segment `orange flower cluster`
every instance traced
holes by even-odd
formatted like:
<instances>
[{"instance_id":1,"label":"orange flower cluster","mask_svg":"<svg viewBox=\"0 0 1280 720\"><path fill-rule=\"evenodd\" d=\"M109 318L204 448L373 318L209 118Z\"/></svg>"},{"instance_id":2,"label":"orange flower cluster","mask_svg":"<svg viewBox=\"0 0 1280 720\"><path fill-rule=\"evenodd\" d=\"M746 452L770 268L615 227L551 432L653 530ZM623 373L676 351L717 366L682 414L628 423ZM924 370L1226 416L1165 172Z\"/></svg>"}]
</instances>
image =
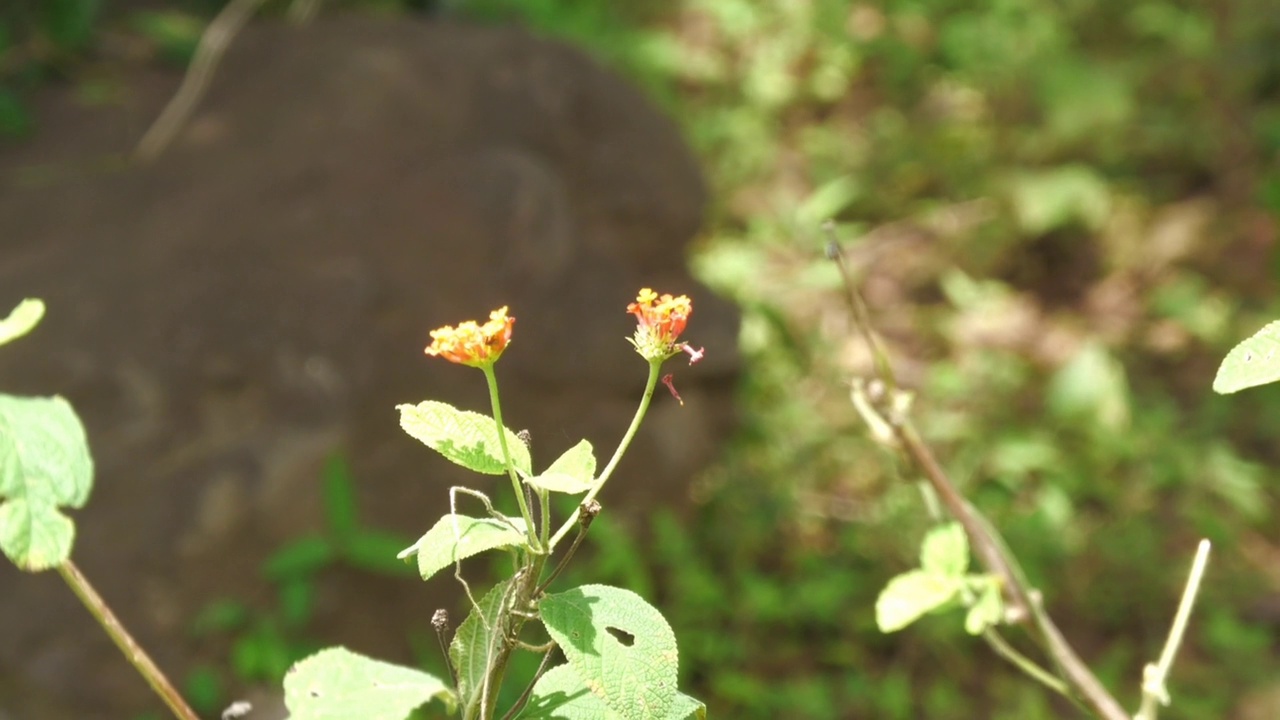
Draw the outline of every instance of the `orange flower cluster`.
<instances>
[{"instance_id":1,"label":"orange flower cluster","mask_svg":"<svg viewBox=\"0 0 1280 720\"><path fill-rule=\"evenodd\" d=\"M683 295L676 297L666 293L660 296L651 289L645 288L639 292L636 302L628 304L627 311L637 317L638 325L632 343L640 354L648 360L664 360L682 351L690 355L690 365L703 357L703 349L694 350L689 344L676 342L686 326L692 310L690 298Z\"/></svg>"},{"instance_id":2,"label":"orange flower cluster","mask_svg":"<svg viewBox=\"0 0 1280 720\"><path fill-rule=\"evenodd\" d=\"M433 343L424 350L428 356L440 356L452 362L475 367L490 365L496 361L510 342L515 318L506 316L509 309L505 306L490 313L489 320L482 325L474 321L466 321L456 327L446 326L430 332Z\"/></svg>"}]
</instances>

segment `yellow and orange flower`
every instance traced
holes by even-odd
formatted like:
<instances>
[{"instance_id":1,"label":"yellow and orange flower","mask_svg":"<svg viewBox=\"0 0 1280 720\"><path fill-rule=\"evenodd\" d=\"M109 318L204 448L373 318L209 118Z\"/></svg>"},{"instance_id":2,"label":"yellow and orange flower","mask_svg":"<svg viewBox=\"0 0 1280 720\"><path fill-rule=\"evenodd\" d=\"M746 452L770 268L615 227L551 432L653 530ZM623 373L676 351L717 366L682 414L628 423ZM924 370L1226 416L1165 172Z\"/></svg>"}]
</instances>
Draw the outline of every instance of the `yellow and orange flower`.
<instances>
[{"instance_id":1,"label":"yellow and orange flower","mask_svg":"<svg viewBox=\"0 0 1280 720\"><path fill-rule=\"evenodd\" d=\"M694 349L686 343L678 342L679 337L686 327L692 308L690 299L683 295L675 297L669 294L659 295L649 288L644 288L639 293L635 302L628 305L627 311L637 317L638 325L634 337L630 340L640 354L648 360L665 360L683 351L690 355L690 365L703 357L703 349Z\"/></svg>"},{"instance_id":2,"label":"yellow and orange flower","mask_svg":"<svg viewBox=\"0 0 1280 720\"><path fill-rule=\"evenodd\" d=\"M482 325L474 321L466 321L455 327L447 326L431 331L432 344L425 349L426 355L442 357L452 362L475 367L490 365L498 359L509 343L512 335L515 318L507 316L508 308L505 306L490 313L489 320Z\"/></svg>"}]
</instances>

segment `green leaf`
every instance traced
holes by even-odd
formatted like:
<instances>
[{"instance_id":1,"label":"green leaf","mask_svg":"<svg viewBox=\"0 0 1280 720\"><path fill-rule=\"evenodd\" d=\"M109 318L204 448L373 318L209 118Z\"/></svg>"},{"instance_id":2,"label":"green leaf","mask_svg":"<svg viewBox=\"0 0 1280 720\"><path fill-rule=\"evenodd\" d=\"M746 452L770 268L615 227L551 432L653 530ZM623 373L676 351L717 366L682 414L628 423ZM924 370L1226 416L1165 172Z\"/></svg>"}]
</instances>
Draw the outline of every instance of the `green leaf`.
<instances>
[{"instance_id":1,"label":"green leaf","mask_svg":"<svg viewBox=\"0 0 1280 720\"><path fill-rule=\"evenodd\" d=\"M132 27L153 44L164 58L181 66L187 65L193 57L205 27L204 22L193 14L175 10L166 11L144 11L135 13L132 19Z\"/></svg>"},{"instance_id":2,"label":"green leaf","mask_svg":"<svg viewBox=\"0 0 1280 720\"><path fill-rule=\"evenodd\" d=\"M457 514L446 514L412 546L401 551L397 557L401 560L417 553L420 576L426 581L440 570L458 561L492 549L525 546L527 541L523 520L519 518L508 518L509 523L492 518L479 519Z\"/></svg>"},{"instance_id":3,"label":"green leaf","mask_svg":"<svg viewBox=\"0 0 1280 720\"><path fill-rule=\"evenodd\" d=\"M265 561L263 567L264 577L277 582L314 574L333 562L336 553L333 545L327 538L316 535L312 535L299 538L276 550Z\"/></svg>"},{"instance_id":4,"label":"green leaf","mask_svg":"<svg viewBox=\"0 0 1280 720\"><path fill-rule=\"evenodd\" d=\"M70 404L60 397L43 398L0 395L0 548L21 569L38 572L60 564L69 556L75 533L73 522L58 510L59 506L77 508L85 504L92 485L93 467L83 426Z\"/></svg>"},{"instance_id":5,"label":"green leaf","mask_svg":"<svg viewBox=\"0 0 1280 720\"><path fill-rule=\"evenodd\" d=\"M1057 371L1051 379L1046 392L1048 408L1055 417L1066 420L1082 420L1091 424L1099 431L1110 434L1122 432L1130 425L1129 391L1125 370L1120 361L1099 343L1091 342L1082 347L1070 361Z\"/></svg>"},{"instance_id":6,"label":"green leaf","mask_svg":"<svg viewBox=\"0 0 1280 720\"><path fill-rule=\"evenodd\" d=\"M619 720L622 716L610 710L601 699L591 693L569 665L560 665L550 670L540 678L535 685L529 702L517 717L521 720ZM705 704L684 694L678 694L665 720L706 720Z\"/></svg>"},{"instance_id":7,"label":"green leaf","mask_svg":"<svg viewBox=\"0 0 1280 720\"><path fill-rule=\"evenodd\" d=\"M449 648L449 654L456 672L458 681L458 692L465 716L482 702L484 691L483 686L491 661L498 649L498 644L505 641L498 627L503 601L511 580L505 580L494 586L478 603L478 611L474 608L457 630Z\"/></svg>"},{"instance_id":8,"label":"green leaf","mask_svg":"<svg viewBox=\"0 0 1280 720\"><path fill-rule=\"evenodd\" d=\"M99 5L98 0L44 0L43 30L59 49L66 51L76 51L85 46L92 36L94 22L98 13Z\"/></svg>"},{"instance_id":9,"label":"green leaf","mask_svg":"<svg viewBox=\"0 0 1280 720\"><path fill-rule=\"evenodd\" d=\"M342 558L353 566L365 571L395 576L411 575L413 571L399 557L399 553L405 545L405 539L402 535L370 530L361 530L347 539L339 549Z\"/></svg>"},{"instance_id":10,"label":"green leaf","mask_svg":"<svg viewBox=\"0 0 1280 720\"><path fill-rule=\"evenodd\" d=\"M544 597L540 604L540 614L548 632L561 648L574 672L606 706L624 720L648 720L668 717L677 697L677 648L674 633L658 610L631 591L602 585L587 585Z\"/></svg>"},{"instance_id":11,"label":"green leaf","mask_svg":"<svg viewBox=\"0 0 1280 720\"><path fill-rule=\"evenodd\" d=\"M1075 164L1039 172L1021 173L1014 177L1010 187L1012 204L1019 224L1028 235L1039 235L1073 223L1078 223L1089 229L1099 229L1111 213L1111 192L1102 176L1094 169L1084 165Z\"/></svg>"},{"instance_id":12,"label":"green leaf","mask_svg":"<svg viewBox=\"0 0 1280 720\"><path fill-rule=\"evenodd\" d=\"M19 137L27 135L34 128L34 122L31 115L21 97L14 91L0 85L0 137Z\"/></svg>"},{"instance_id":13,"label":"green leaf","mask_svg":"<svg viewBox=\"0 0 1280 720\"><path fill-rule=\"evenodd\" d=\"M921 552L921 568L928 573L957 578L962 577L968 569L969 559L969 550L966 536L962 526L957 522L948 522L930 530L923 542Z\"/></svg>"},{"instance_id":14,"label":"green leaf","mask_svg":"<svg viewBox=\"0 0 1280 720\"><path fill-rule=\"evenodd\" d=\"M883 633L893 632L907 626L926 613L944 607L955 599L961 586L961 581L949 576L932 574L923 570L913 570L893 578L878 597L876 605L876 618L878 626Z\"/></svg>"},{"instance_id":15,"label":"green leaf","mask_svg":"<svg viewBox=\"0 0 1280 720\"><path fill-rule=\"evenodd\" d=\"M1231 350L1221 364L1215 378L1212 388L1216 393L1227 394L1280 380L1280 320L1269 324Z\"/></svg>"},{"instance_id":16,"label":"green leaf","mask_svg":"<svg viewBox=\"0 0 1280 720\"><path fill-rule=\"evenodd\" d=\"M527 484L550 491L575 494L587 491L593 486L596 466L596 461L591 444L586 440L583 440L565 452L541 475L524 479Z\"/></svg>"},{"instance_id":17,"label":"green leaf","mask_svg":"<svg viewBox=\"0 0 1280 720\"><path fill-rule=\"evenodd\" d=\"M403 720L415 709L433 699L441 700L451 714L456 706L456 695L440 679L416 669L386 663L353 653L340 646L323 650L299 662L290 669L284 680L285 702L292 720Z\"/></svg>"},{"instance_id":18,"label":"green leaf","mask_svg":"<svg viewBox=\"0 0 1280 720\"><path fill-rule=\"evenodd\" d=\"M425 400L417 405L402 404L396 407L401 413L401 426L411 436L440 453L449 460L479 473L497 475L506 473L496 423L491 417L468 411L461 411L445 403ZM532 475L531 463L528 449L513 432L504 428L507 446L514 466L525 475Z\"/></svg>"},{"instance_id":19,"label":"green leaf","mask_svg":"<svg viewBox=\"0 0 1280 720\"><path fill-rule=\"evenodd\" d=\"M4 345L26 334L35 327L42 318L45 312L45 305L40 299L23 299L4 320L0 320L0 345Z\"/></svg>"},{"instance_id":20,"label":"green leaf","mask_svg":"<svg viewBox=\"0 0 1280 720\"><path fill-rule=\"evenodd\" d=\"M975 603L969 608L965 622L965 630L972 635L980 635L988 628L999 624L1003 618L1003 602L999 580L993 576L981 576L976 578L970 578L978 584L974 589L978 593Z\"/></svg>"}]
</instances>

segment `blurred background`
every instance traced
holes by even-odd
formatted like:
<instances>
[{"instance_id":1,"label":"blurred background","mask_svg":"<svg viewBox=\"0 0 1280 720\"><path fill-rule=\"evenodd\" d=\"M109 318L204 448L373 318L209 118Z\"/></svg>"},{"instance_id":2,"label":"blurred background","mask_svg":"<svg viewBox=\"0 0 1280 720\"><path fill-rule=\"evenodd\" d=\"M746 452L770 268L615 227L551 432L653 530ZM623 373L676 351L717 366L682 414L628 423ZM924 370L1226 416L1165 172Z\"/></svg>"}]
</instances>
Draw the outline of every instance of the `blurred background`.
<instances>
[{"instance_id":1,"label":"blurred background","mask_svg":"<svg viewBox=\"0 0 1280 720\"><path fill-rule=\"evenodd\" d=\"M1267 0L889 0L629 0L353 0L323 5L320 15L519 29L580 50L639 90L676 123L706 177L706 217L686 254L692 275L737 308L736 430L716 438L715 455L664 501L638 502L604 515L567 581L610 582L638 591L664 610L680 641L682 686L721 718L1057 718L1071 713L963 633L960 616L930 617L893 636L874 629L874 600L888 578L913 566L927 518L905 468L870 442L848 400L848 380L869 368L868 355L851 333L837 273L822 257L822 221L833 219L902 379L919 393L915 409L923 434L971 499L1003 532L1069 638L1124 704L1136 708L1142 666L1160 650L1198 538L1216 543L1210 573L1170 685L1174 701L1165 718L1280 718L1280 534L1273 511L1280 446L1280 390L1271 387L1220 398L1209 390L1218 363L1229 347L1280 315L1280 251L1280 12ZM47 121L38 98L51 87L72 88L83 105L112 105L121 75L180 72L221 3L211 0L10 0L0 11L0 134L9 148L23 148ZM361 568L335 576L328 551L302 537L279 537L261 563L277 594L221 598L190 619L208 653L184 666L183 686L211 711L257 682L268 688L294 658L334 637L311 609L329 582L361 582ZM325 518L350 533L349 473L339 452L317 474ZM271 0L261 22L279 21L289 6ZM419 638L415 656L431 664L430 638ZM698 343L700 297L688 334ZM351 607L330 620L378 611Z\"/></svg>"}]
</instances>

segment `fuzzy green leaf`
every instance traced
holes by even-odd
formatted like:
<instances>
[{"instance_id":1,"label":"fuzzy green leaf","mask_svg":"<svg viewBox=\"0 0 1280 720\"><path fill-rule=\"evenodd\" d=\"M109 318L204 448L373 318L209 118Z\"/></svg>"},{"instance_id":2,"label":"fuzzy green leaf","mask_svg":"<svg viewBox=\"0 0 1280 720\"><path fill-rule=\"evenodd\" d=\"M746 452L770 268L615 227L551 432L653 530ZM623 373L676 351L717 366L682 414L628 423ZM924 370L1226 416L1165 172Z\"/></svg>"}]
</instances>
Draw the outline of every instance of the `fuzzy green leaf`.
<instances>
[{"instance_id":1,"label":"fuzzy green leaf","mask_svg":"<svg viewBox=\"0 0 1280 720\"><path fill-rule=\"evenodd\" d=\"M923 541L921 552L921 568L929 573L958 578L965 574L969 563L969 550L966 536L962 526L957 522L949 522L931 529Z\"/></svg>"},{"instance_id":2,"label":"fuzzy green leaf","mask_svg":"<svg viewBox=\"0 0 1280 720\"><path fill-rule=\"evenodd\" d=\"M879 629L886 633L893 632L907 626L926 613L944 607L955 599L961 586L961 581L951 576L933 574L922 570L913 570L893 578L878 597L876 605L876 618Z\"/></svg>"},{"instance_id":3,"label":"fuzzy green leaf","mask_svg":"<svg viewBox=\"0 0 1280 720\"><path fill-rule=\"evenodd\" d=\"M563 453L543 474L524 480L529 484L549 491L575 494L587 491L593 486L596 467L596 461L591 444L585 439Z\"/></svg>"},{"instance_id":4,"label":"fuzzy green leaf","mask_svg":"<svg viewBox=\"0 0 1280 720\"><path fill-rule=\"evenodd\" d=\"M449 460L479 473L497 475L506 473L497 427L493 418L477 413L459 410L448 404L434 401L425 401L415 405L403 404L396 407L401 412L401 426L411 436L440 453ZM514 432L504 428L508 450L515 468L525 475L532 474L529 450Z\"/></svg>"},{"instance_id":5,"label":"fuzzy green leaf","mask_svg":"<svg viewBox=\"0 0 1280 720\"><path fill-rule=\"evenodd\" d=\"M965 625L966 631L972 635L980 635L988 628L999 624L1003 618L1003 600L998 579L993 576L983 576L971 579L977 582L977 586L973 589L978 593L975 603L970 607L966 616Z\"/></svg>"},{"instance_id":6,"label":"fuzzy green leaf","mask_svg":"<svg viewBox=\"0 0 1280 720\"><path fill-rule=\"evenodd\" d=\"M295 664L286 675L284 680L285 702L292 720L403 720L415 709L433 699L440 700L451 714L456 706L457 699L453 691L440 679L416 669L399 666L362 656L340 647L333 647L321 651Z\"/></svg>"},{"instance_id":7,"label":"fuzzy green leaf","mask_svg":"<svg viewBox=\"0 0 1280 720\"><path fill-rule=\"evenodd\" d=\"M446 514L413 545L400 552L397 558L402 559L417 554L420 576L426 580L442 569L458 561L488 550L524 546L527 540L524 530L524 521L519 518L508 518L509 523L492 518L477 519L462 515Z\"/></svg>"},{"instance_id":8,"label":"fuzzy green leaf","mask_svg":"<svg viewBox=\"0 0 1280 720\"><path fill-rule=\"evenodd\" d=\"M23 299L7 317L0 321L0 345L6 344L28 333L39 323L45 312L45 305L40 299Z\"/></svg>"},{"instance_id":9,"label":"fuzzy green leaf","mask_svg":"<svg viewBox=\"0 0 1280 720\"><path fill-rule=\"evenodd\" d=\"M498 628L498 621L510 580L499 583L478 601L478 613L475 607L456 631L449 648L449 654L458 677L458 692L465 716L482 701L484 692L483 686L491 661L504 639Z\"/></svg>"},{"instance_id":10,"label":"fuzzy green leaf","mask_svg":"<svg viewBox=\"0 0 1280 720\"><path fill-rule=\"evenodd\" d=\"M1212 388L1216 393L1227 394L1280 380L1280 320L1269 324L1231 350L1221 364L1215 378Z\"/></svg>"},{"instance_id":11,"label":"fuzzy green leaf","mask_svg":"<svg viewBox=\"0 0 1280 720\"><path fill-rule=\"evenodd\" d=\"M0 549L21 569L38 572L60 564L70 555L75 530L73 522L59 511L59 507L80 508L87 499L92 485L93 467L83 426L70 404L60 397L43 398L0 395Z\"/></svg>"},{"instance_id":12,"label":"fuzzy green leaf","mask_svg":"<svg viewBox=\"0 0 1280 720\"><path fill-rule=\"evenodd\" d=\"M608 708L601 699L591 693L569 665L561 665L550 670L540 678L534 687L530 701L518 716L522 720L620 720L622 716ZM678 694L665 720L706 720L705 704L687 695Z\"/></svg>"},{"instance_id":13,"label":"fuzzy green leaf","mask_svg":"<svg viewBox=\"0 0 1280 720\"><path fill-rule=\"evenodd\" d=\"M676 702L678 654L674 634L658 610L630 591L602 585L588 585L544 597L540 604L541 617L548 632L561 648L574 672L591 692L623 720L649 720L668 717Z\"/></svg>"}]
</instances>

